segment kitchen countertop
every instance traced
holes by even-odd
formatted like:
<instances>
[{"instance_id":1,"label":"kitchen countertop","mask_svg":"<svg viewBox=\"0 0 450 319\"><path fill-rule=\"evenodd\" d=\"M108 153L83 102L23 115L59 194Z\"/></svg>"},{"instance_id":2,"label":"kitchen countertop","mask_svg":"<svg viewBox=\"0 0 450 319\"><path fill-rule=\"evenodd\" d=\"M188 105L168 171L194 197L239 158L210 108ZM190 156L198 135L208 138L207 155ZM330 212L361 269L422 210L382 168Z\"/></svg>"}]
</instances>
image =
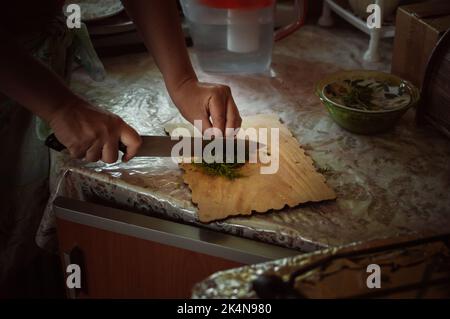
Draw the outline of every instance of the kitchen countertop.
<instances>
[{"instance_id":1,"label":"kitchen countertop","mask_svg":"<svg viewBox=\"0 0 450 319\"><path fill-rule=\"evenodd\" d=\"M203 225L196 220L196 207L192 204L190 190L182 181L181 170L168 159L135 159L130 162L107 165L99 163L88 165L79 161L70 161L64 155L53 153L51 185L53 196L62 195L84 200L94 201L160 217L197 225L304 251L308 251L389 236L450 230L450 143L431 128L416 128L413 109L408 112L392 132L375 136L358 136L345 131L334 123L313 92L315 83L329 73L343 69L369 68L388 71L392 42L382 41L383 62L376 64L367 64L361 59L369 39L363 34L350 28L324 29L314 26L305 26L300 31L275 45L271 74L266 76L210 75L199 72L200 80L213 81L230 85L237 104L243 116L264 113L277 113L324 174L328 183L337 193L337 201L301 206L249 217L238 217ZM95 103L120 115L142 134L164 134L163 125L182 119L168 97L160 74L151 58L146 53L105 59L104 63L108 74L107 79L101 83L92 82L83 71L74 73L72 87ZM54 235L54 219L50 204L37 237L38 243L45 246Z\"/></svg>"}]
</instances>

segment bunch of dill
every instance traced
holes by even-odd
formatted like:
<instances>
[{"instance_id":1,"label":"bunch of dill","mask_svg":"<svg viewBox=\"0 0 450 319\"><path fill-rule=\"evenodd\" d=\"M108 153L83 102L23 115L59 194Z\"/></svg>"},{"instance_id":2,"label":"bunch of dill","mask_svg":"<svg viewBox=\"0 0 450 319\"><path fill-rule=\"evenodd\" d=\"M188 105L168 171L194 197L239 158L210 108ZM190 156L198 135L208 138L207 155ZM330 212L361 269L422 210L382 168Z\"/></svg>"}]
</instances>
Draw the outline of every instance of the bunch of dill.
<instances>
[{"instance_id":1,"label":"bunch of dill","mask_svg":"<svg viewBox=\"0 0 450 319\"><path fill-rule=\"evenodd\" d=\"M217 176L221 176L226 178L230 180L233 180L237 178L243 177L243 175L239 173L240 168L245 164L241 163L207 163L204 161L201 163L193 163L193 165L200 168L205 172L210 175Z\"/></svg>"}]
</instances>

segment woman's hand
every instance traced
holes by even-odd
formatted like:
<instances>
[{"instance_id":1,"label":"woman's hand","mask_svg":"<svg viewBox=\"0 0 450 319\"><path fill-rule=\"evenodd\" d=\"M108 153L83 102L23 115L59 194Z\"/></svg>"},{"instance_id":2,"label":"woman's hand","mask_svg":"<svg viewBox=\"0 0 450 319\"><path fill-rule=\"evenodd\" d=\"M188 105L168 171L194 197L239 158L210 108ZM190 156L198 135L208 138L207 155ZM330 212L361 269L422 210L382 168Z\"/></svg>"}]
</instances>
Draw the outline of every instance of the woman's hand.
<instances>
[{"instance_id":1,"label":"woman's hand","mask_svg":"<svg viewBox=\"0 0 450 319\"><path fill-rule=\"evenodd\" d=\"M192 123L196 120L202 120L202 132L212 127L219 129L224 137L227 132L226 128L235 129L239 129L242 121L235 103L232 96L229 86L209 83L202 83L194 78L186 81L175 90L171 95L174 102L183 116Z\"/></svg>"},{"instance_id":2,"label":"woman's hand","mask_svg":"<svg viewBox=\"0 0 450 319\"><path fill-rule=\"evenodd\" d=\"M241 120L229 87L215 84L199 83L191 64L187 50L176 1L144 0L122 0L128 14L132 19L137 27L147 47L152 54L158 67L163 75L166 86L172 99L184 117L192 123L196 120L201 120L203 132L212 126L224 132L225 128L240 128Z\"/></svg>"},{"instance_id":3,"label":"woman's hand","mask_svg":"<svg viewBox=\"0 0 450 319\"><path fill-rule=\"evenodd\" d=\"M67 148L72 157L86 160L90 162L95 162L101 159L103 162L110 163L116 162L118 158L118 145L120 141L127 146L127 153L123 156L123 161L127 161L134 157L142 142L140 137L136 131L128 125L119 117L111 113L94 106L81 99L77 99L74 101L66 104L55 111L49 120L49 123L59 141Z\"/></svg>"}]
</instances>

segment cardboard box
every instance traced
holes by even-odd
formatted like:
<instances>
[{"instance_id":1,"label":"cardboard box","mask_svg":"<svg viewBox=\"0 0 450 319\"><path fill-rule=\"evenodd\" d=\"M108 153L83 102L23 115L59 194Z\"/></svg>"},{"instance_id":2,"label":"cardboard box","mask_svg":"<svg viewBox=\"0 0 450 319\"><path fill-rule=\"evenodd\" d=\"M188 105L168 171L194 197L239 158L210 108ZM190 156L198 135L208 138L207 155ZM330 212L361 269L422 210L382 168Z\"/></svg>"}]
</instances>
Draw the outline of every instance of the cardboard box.
<instances>
[{"instance_id":1,"label":"cardboard box","mask_svg":"<svg viewBox=\"0 0 450 319\"><path fill-rule=\"evenodd\" d=\"M427 64L433 50L439 40L446 30L450 29L450 1L446 0L440 0L438 1L431 1L410 5L400 7L397 12L396 27L396 33L392 66L392 73L410 81L420 88L421 87Z\"/></svg>"}]
</instances>

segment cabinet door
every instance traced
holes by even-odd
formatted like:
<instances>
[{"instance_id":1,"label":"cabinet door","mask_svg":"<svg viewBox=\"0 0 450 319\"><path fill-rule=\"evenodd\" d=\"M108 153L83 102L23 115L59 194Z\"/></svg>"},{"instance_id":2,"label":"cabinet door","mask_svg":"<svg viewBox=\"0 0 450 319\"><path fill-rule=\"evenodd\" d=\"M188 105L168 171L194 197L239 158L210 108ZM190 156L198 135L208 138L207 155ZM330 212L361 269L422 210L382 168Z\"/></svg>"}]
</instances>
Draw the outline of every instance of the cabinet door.
<instances>
[{"instance_id":1,"label":"cabinet door","mask_svg":"<svg viewBox=\"0 0 450 319\"><path fill-rule=\"evenodd\" d=\"M81 264L82 289L74 295L74 289L68 290L68 295L79 298L190 298L192 286L215 272L241 266L242 264L217 257L155 242L89 226L57 218L57 225L61 257L65 266L72 262ZM78 253L78 261L70 261L68 257L76 249Z\"/></svg>"}]
</instances>

